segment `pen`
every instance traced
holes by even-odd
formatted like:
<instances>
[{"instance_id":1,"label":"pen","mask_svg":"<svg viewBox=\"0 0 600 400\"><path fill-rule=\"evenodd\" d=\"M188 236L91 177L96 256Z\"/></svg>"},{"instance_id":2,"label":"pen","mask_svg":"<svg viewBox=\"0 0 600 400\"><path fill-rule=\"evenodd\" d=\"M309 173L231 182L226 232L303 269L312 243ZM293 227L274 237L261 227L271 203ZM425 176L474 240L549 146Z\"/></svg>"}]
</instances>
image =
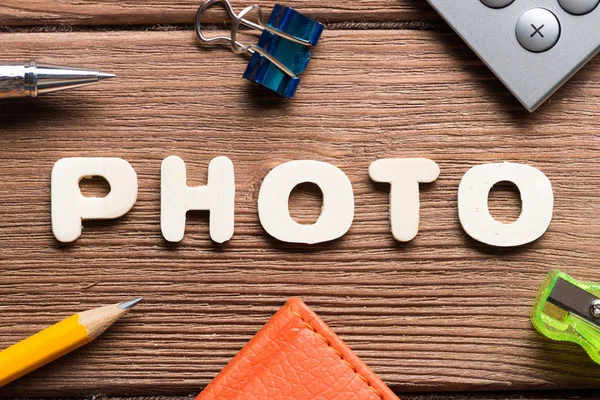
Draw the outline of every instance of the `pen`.
<instances>
[{"instance_id":1,"label":"pen","mask_svg":"<svg viewBox=\"0 0 600 400\"><path fill-rule=\"evenodd\" d=\"M52 326L0 352L0 387L94 340L129 310L140 302L143 298L138 298L126 302L98 308L75 314Z\"/></svg>"},{"instance_id":2,"label":"pen","mask_svg":"<svg viewBox=\"0 0 600 400\"><path fill-rule=\"evenodd\" d=\"M0 99L4 98L25 97L36 97L42 94L94 84L104 79L116 77L115 75L93 70L42 64L38 64L33 60L26 62L0 62Z\"/></svg>"}]
</instances>

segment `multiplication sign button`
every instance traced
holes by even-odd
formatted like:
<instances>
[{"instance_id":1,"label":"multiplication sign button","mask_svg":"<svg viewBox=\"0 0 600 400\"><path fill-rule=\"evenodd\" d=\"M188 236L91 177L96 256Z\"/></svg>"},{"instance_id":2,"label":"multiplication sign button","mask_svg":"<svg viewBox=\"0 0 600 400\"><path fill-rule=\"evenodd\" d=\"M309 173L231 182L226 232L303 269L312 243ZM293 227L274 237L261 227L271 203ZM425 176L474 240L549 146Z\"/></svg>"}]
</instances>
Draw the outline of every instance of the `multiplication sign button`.
<instances>
[{"instance_id":1,"label":"multiplication sign button","mask_svg":"<svg viewBox=\"0 0 600 400\"><path fill-rule=\"evenodd\" d=\"M534 8L525 12L518 20L516 28L516 35L519 42L524 48L532 52L543 52L549 50L556 45L560 37L561 31L560 23L555 15L547 9L541 8Z\"/></svg>"}]
</instances>

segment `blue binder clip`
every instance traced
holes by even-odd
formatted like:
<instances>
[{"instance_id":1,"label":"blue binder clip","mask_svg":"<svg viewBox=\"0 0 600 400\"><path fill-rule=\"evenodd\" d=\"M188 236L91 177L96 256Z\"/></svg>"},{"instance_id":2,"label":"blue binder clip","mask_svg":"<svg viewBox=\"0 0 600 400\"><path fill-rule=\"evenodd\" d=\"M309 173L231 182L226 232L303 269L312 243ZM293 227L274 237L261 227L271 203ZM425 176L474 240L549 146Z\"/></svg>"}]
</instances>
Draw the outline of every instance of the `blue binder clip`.
<instances>
[{"instance_id":1,"label":"blue binder clip","mask_svg":"<svg viewBox=\"0 0 600 400\"><path fill-rule=\"evenodd\" d=\"M196 32L199 39L205 43L224 42L230 43L232 50L238 54L247 52L252 55L243 77L251 81L262 85L274 91L283 96L290 98L294 96L300 82L298 75L305 70L311 57L309 47L317 45L324 28L322 24L312 20L291 8L280 5L275 5L268 22L264 23L262 11L259 5L252 5L242 10L239 14L235 14L228 0L207 0L198 10L196 18ZM223 36L218 36L210 38L205 37L202 32L201 19L205 11L215 3L221 3L233 20L231 31L231 37ZM262 31L260 38L257 45L244 45L237 40L237 34L241 25ZM257 23L244 19L247 14L256 10L259 19Z\"/></svg>"}]
</instances>

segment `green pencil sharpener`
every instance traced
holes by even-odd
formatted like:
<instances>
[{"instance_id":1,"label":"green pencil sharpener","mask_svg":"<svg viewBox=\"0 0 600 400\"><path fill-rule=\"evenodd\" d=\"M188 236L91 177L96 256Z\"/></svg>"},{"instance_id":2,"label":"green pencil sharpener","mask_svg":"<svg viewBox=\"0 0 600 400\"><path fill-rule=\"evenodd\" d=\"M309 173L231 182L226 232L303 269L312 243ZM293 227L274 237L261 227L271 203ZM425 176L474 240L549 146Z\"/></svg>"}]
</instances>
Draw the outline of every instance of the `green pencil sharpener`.
<instances>
[{"instance_id":1,"label":"green pencil sharpener","mask_svg":"<svg viewBox=\"0 0 600 400\"><path fill-rule=\"evenodd\" d=\"M600 364L600 284L579 282L561 271L553 270L547 276L538 293L532 309L531 318L533 325L540 333L553 340L574 342L582 346L596 363Z\"/></svg>"}]
</instances>

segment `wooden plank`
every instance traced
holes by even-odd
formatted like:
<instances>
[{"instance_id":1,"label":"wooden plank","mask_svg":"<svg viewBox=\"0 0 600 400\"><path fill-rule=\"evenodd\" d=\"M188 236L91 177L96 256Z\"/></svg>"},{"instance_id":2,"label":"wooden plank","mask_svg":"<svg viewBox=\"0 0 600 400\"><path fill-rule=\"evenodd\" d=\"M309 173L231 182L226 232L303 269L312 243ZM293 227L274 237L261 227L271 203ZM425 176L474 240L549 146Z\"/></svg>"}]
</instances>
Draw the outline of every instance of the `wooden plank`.
<instances>
[{"instance_id":1,"label":"wooden plank","mask_svg":"<svg viewBox=\"0 0 600 400\"><path fill-rule=\"evenodd\" d=\"M582 280L597 279L600 268L600 206L596 198L600 180L600 63L593 61L536 114L529 115L458 38L450 33L407 31L336 31L325 34L294 101L284 101L241 79L246 59L220 47L200 48L190 32L107 32L73 33L0 35L0 48L4 57L30 56L50 62L81 65L116 72L120 78L92 88L38 99L3 102L0 114L0 205L0 299L0 347L6 346L73 312L143 294L147 300L95 343L3 389L5 396L191 394L209 382L289 296L301 296L397 392L585 388L600 388L600 368L576 345L552 342L536 334L529 321L529 309L539 285L550 268L562 268ZM464 235L457 219L456 190L461 177L474 164L504 161L528 163L544 171L553 183L556 197L554 221L546 235L535 243L516 250L496 250L478 244ZM312 247L285 245L269 238L259 225L256 202L260 182L272 167L291 159L317 159L335 164L351 177L356 197L356 217L351 231L338 242ZM109 156L127 158L139 174L139 199L134 209L118 222L86 223L83 237L73 245L59 245L53 238L50 225L50 173L55 160L77 156ZM185 240L178 246L165 244L159 225L160 161L174 153L187 160L191 184L205 183L207 161L224 154L235 162L237 180L236 235L226 246L215 246L208 237L206 215L193 215L188 224ZM428 157L438 162L443 173L436 183L422 187L421 233L411 244L398 244L391 237L388 224L388 187L371 183L366 172L371 162L381 157ZM314 217L315 199L307 194L294 197L293 213L302 218ZM513 195L498 195L495 212L500 215L514 205Z\"/></svg>"},{"instance_id":2,"label":"wooden plank","mask_svg":"<svg viewBox=\"0 0 600 400\"><path fill-rule=\"evenodd\" d=\"M88 25L161 24L192 24L195 20L195 13L204 0L178 0L174 1L152 0L141 2L134 0L93 0L84 2L73 0L31 0L26 2L11 0L4 0L0 6L0 25L14 26L57 25ZM284 3L325 22L346 21L400 21L438 18L435 13L424 1L410 0L376 0L348 1L340 0L324 2L318 2L307 0L290 0ZM274 3L271 1L259 0L254 2L232 2L235 9L240 10L251 4L258 4L270 10ZM221 13L207 13L207 22L221 22L223 18Z\"/></svg>"}]
</instances>

